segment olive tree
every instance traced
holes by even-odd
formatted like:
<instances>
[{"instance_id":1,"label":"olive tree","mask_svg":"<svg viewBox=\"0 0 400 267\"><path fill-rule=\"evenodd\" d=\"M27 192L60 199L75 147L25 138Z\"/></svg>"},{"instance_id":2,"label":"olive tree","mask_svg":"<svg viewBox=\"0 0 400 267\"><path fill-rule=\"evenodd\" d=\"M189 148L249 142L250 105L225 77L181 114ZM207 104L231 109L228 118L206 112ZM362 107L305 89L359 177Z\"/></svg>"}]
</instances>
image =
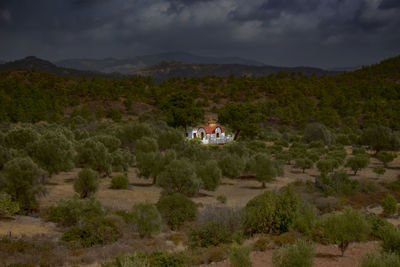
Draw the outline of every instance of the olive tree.
<instances>
[{"instance_id":1,"label":"olive tree","mask_svg":"<svg viewBox=\"0 0 400 267\"><path fill-rule=\"evenodd\" d=\"M308 158L298 158L297 160L296 158L295 166L298 168L302 169L302 170L304 174L306 169L310 169L312 168L314 164L313 161Z\"/></svg>"},{"instance_id":2,"label":"olive tree","mask_svg":"<svg viewBox=\"0 0 400 267\"><path fill-rule=\"evenodd\" d=\"M364 241L368 236L371 231L371 228L368 222L360 211L350 208L346 208L341 212L335 213L326 218L323 224L323 231L324 235L330 242L337 243L341 252L343 257L345 252L351 242Z\"/></svg>"},{"instance_id":3,"label":"olive tree","mask_svg":"<svg viewBox=\"0 0 400 267\"><path fill-rule=\"evenodd\" d=\"M198 164L196 167L196 172L197 176L201 179L203 184L203 188L206 190L215 191L219 185L222 177L222 173L219 167L217 162L214 160L211 160L207 161L203 164Z\"/></svg>"},{"instance_id":4,"label":"olive tree","mask_svg":"<svg viewBox=\"0 0 400 267\"><path fill-rule=\"evenodd\" d=\"M377 152L384 150L395 150L399 149L400 145L400 141L398 137L393 133L391 129L386 127L377 125L377 126L370 127L364 130L362 134L361 139L362 144L369 146Z\"/></svg>"},{"instance_id":5,"label":"olive tree","mask_svg":"<svg viewBox=\"0 0 400 267\"><path fill-rule=\"evenodd\" d=\"M387 167L387 164L393 161L397 156L397 154L385 151L381 151L376 154L376 158L384 164L384 167Z\"/></svg>"},{"instance_id":6,"label":"olive tree","mask_svg":"<svg viewBox=\"0 0 400 267\"><path fill-rule=\"evenodd\" d=\"M82 170L78 173L78 178L75 180L74 185L74 189L80 196L80 198L85 198L93 196L96 192L98 188L99 184L99 180L98 173L91 169L87 168Z\"/></svg>"},{"instance_id":7,"label":"olive tree","mask_svg":"<svg viewBox=\"0 0 400 267\"><path fill-rule=\"evenodd\" d=\"M108 151L106 147L102 143L91 138L89 138L80 142L77 147L77 159L78 163L82 164L83 167L91 168L97 171L106 173L108 176L112 170L112 155Z\"/></svg>"},{"instance_id":8,"label":"olive tree","mask_svg":"<svg viewBox=\"0 0 400 267\"><path fill-rule=\"evenodd\" d=\"M262 183L262 188L265 188L265 184L266 182L270 182L278 176L284 175L283 174L283 170L279 164L279 163L269 156L268 155L259 153L254 156L254 170L256 178L256 179Z\"/></svg>"},{"instance_id":9,"label":"olive tree","mask_svg":"<svg viewBox=\"0 0 400 267\"><path fill-rule=\"evenodd\" d=\"M35 207L37 204L36 197L44 192L43 182L44 184L45 172L41 168L28 157L24 157L22 158L15 158L7 162L4 166L2 174L0 177L0 189L10 195L13 201L17 202L22 210L28 210Z\"/></svg>"},{"instance_id":10,"label":"olive tree","mask_svg":"<svg viewBox=\"0 0 400 267\"><path fill-rule=\"evenodd\" d=\"M157 182L160 187L162 187L167 194L177 193L181 193L185 195L192 195L197 194L201 187L201 180L196 176L195 169L189 161L185 159L176 159L166 166L165 170L161 173L159 177Z\"/></svg>"},{"instance_id":11,"label":"olive tree","mask_svg":"<svg viewBox=\"0 0 400 267\"><path fill-rule=\"evenodd\" d=\"M138 170L138 175L146 179L153 178L153 184L156 184L157 180L159 176L164 170L169 163L176 159L176 154L174 150L167 150L161 153L157 152L138 153L136 160L136 166Z\"/></svg>"},{"instance_id":12,"label":"olive tree","mask_svg":"<svg viewBox=\"0 0 400 267\"><path fill-rule=\"evenodd\" d=\"M48 172L50 176L54 173L57 173L61 171L68 171L74 167L74 156L75 150L74 150L72 142L67 139L61 132L48 132L41 136L38 140L33 143L28 147L29 155L37 162L40 167L44 169Z\"/></svg>"},{"instance_id":13,"label":"olive tree","mask_svg":"<svg viewBox=\"0 0 400 267\"><path fill-rule=\"evenodd\" d=\"M321 141L325 144L327 145L331 144L332 140L332 136L330 132L325 125L318 123L310 123L305 128L303 137L305 141L309 143L315 141Z\"/></svg>"},{"instance_id":14,"label":"olive tree","mask_svg":"<svg viewBox=\"0 0 400 267\"><path fill-rule=\"evenodd\" d=\"M355 156L348 159L345 166L350 168L354 171L354 175L356 175L358 171L365 168L369 165L370 161L369 155L365 154L359 154Z\"/></svg>"}]
</instances>

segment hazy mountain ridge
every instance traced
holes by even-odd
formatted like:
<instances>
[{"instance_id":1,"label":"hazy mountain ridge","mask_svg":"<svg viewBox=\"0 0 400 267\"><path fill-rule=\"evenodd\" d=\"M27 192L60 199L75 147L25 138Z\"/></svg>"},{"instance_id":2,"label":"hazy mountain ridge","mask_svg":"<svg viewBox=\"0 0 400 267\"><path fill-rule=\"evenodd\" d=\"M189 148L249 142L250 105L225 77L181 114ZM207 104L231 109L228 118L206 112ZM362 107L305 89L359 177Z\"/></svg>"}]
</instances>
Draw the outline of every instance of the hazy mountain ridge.
<instances>
[{"instance_id":1,"label":"hazy mountain ridge","mask_svg":"<svg viewBox=\"0 0 400 267\"><path fill-rule=\"evenodd\" d=\"M131 73L132 75L145 76L151 76L156 81L162 81L172 77L192 77L215 76L219 76L226 77L230 75L234 75L238 77L243 76L266 76L270 74L276 74L280 72L295 73L301 72L304 75L309 76L313 75L320 76L324 75L331 76L343 73L342 71L329 71L318 68L301 66L297 67L287 67L265 66L254 66L238 64L197 64L177 62L163 62Z\"/></svg>"},{"instance_id":2,"label":"hazy mountain ridge","mask_svg":"<svg viewBox=\"0 0 400 267\"><path fill-rule=\"evenodd\" d=\"M81 70L88 70L109 73L116 72L125 73L129 73L167 61L174 61L186 63L207 64L238 64L260 66L266 65L264 63L253 60L246 59L238 57L210 57L202 56L181 52L174 52L168 53L147 55L124 59L107 58L103 59L67 59L55 62L55 64L63 67Z\"/></svg>"},{"instance_id":3,"label":"hazy mountain ridge","mask_svg":"<svg viewBox=\"0 0 400 267\"><path fill-rule=\"evenodd\" d=\"M35 70L57 75L61 76L84 77L103 77L116 78L122 76L121 74L106 74L98 72L90 71L84 71L67 68L59 67L51 62L46 60L41 59L33 56L30 56L25 58L14 61L4 63L0 65L0 71L26 70Z\"/></svg>"}]
</instances>

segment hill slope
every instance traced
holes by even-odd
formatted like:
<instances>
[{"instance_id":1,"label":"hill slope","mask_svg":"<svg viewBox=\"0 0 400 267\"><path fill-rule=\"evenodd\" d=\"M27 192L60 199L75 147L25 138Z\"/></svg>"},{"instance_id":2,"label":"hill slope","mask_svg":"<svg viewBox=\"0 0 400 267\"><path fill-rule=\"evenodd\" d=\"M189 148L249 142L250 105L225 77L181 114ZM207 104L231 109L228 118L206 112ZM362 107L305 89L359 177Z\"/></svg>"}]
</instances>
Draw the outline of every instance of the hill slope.
<instances>
[{"instance_id":1,"label":"hill slope","mask_svg":"<svg viewBox=\"0 0 400 267\"><path fill-rule=\"evenodd\" d=\"M331 71L327 71L322 69L309 67L287 67L265 66L254 66L238 64L197 64L177 62L163 62L156 65L133 72L131 74L139 76L151 76L156 81L162 81L172 77L193 77L216 76L226 77L230 75L235 75L236 77L247 76L253 77L266 76L272 74L276 74L280 72L295 73L301 72L306 76L310 76L314 74L318 76L326 75L331 76L339 74L343 72Z\"/></svg>"},{"instance_id":2,"label":"hill slope","mask_svg":"<svg viewBox=\"0 0 400 267\"><path fill-rule=\"evenodd\" d=\"M59 67L54 64L50 62L33 56L30 56L23 59L5 63L0 65L0 71L26 70L33 70L40 71L60 76L83 77L102 77L117 78L121 76L120 74L105 74L97 72L89 71L83 71L72 69L67 68Z\"/></svg>"},{"instance_id":3,"label":"hill slope","mask_svg":"<svg viewBox=\"0 0 400 267\"><path fill-rule=\"evenodd\" d=\"M210 64L237 64L261 66L265 64L261 62L237 57L207 57L181 52L174 52L168 53L147 55L124 59L107 58L103 59L68 59L55 62L59 66L81 70L97 71L107 73L117 72L124 73L129 73L166 61L175 61L187 63Z\"/></svg>"}]
</instances>

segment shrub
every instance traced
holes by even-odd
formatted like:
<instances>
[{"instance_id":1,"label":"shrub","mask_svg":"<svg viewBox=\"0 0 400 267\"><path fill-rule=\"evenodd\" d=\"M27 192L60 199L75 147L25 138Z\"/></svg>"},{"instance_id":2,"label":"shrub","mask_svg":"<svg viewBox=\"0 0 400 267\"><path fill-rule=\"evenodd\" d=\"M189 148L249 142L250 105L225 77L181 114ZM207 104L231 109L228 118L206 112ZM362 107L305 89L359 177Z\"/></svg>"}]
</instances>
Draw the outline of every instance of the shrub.
<instances>
[{"instance_id":1,"label":"shrub","mask_svg":"<svg viewBox=\"0 0 400 267\"><path fill-rule=\"evenodd\" d=\"M85 198L93 196L97 191L98 189L99 183L99 179L98 174L96 171L87 168L82 170L78 173L78 177L75 181L74 184L74 188L75 192L77 192L81 198Z\"/></svg>"},{"instance_id":2,"label":"shrub","mask_svg":"<svg viewBox=\"0 0 400 267\"><path fill-rule=\"evenodd\" d=\"M4 165L3 174L0 178L0 184L2 191L10 195L12 200L17 202L22 210L28 210L37 206L36 197L44 192L44 189L42 185L44 178L45 172L36 165L28 156L24 158L15 158L9 161Z\"/></svg>"},{"instance_id":3,"label":"shrub","mask_svg":"<svg viewBox=\"0 0 400 267\"><path fill-rule=\"evenodd\" d=\"M144 253L140 252L135 252L133 253L128 255L122 256L123 255L116 257L116 258L114 262L108 263L103 264L103 267L150 267L150 265L148 262L147 256Z\"/></svg>"},{"instance_id":4,"label":"shrub","mask_svg":"<svg viewBox=\"0 0 400 267\"><path fill-rule=\"evenodd\" d=\"M111 183L111 188L114 189L127 189L129 184L129 180L126 174L122 175L119 175L112 178Z\"/></svg>"},{"instance_id":5,"label":"shrub","mask_svg":"<svg viewBox=\"0 0 400 267\"><path fill-rule=\"evenodd\" d=\"M398 254L392 253L384 253L380 254L374 253L368 253L363 259L361 266L362 267L389 267L400 266L400 257Z\"/></svg>"},{"instance_id":6,"label":"shrub","mask_svg":"<svg viewBox=\"0 0 400 267\"><path fill-rule=\"evenodd\" d=\"M224 195L218 195L216 199L220 202L220 203L225 204L227 200L227 197Z\"/></svg>"},{"instance_id":7,"label":"shrub","mask_svg":"<svg viewBox=\"0 0 400 267\"><path fill-rule=\"evenodd\" d=\"M218 160L218 164L221 170L223 175L228 177L231 178L235 178L241 175L241 174L245 167L245 165L242 158L235 154L221 153Z\"/></svg>"},{"instance_id":8,"label":"shrub","mask_svg":"<svg viewBox=\"0 0 400 267\"><path fill-rule=\"evenodd\" d=\"M338 244L343 257L344 253L348 246L350 242L361 241L365 240L371 231L370 225L363 215L358 211L351 208L346 208L342 212L333 214L328 217L323 223L323 232L325 237L330 241Z\"/></svg>"},{"instance_id":9,"label":"shrub","mask_svg":"<svg viewBox=\"0 0 400 267\"><path fill-rule=\"evenodd\" d=\"M358 148L356 148L356 147L352 149L352 154L355 155L368 155L367 150L366 152L365 148L362 147Z\"/></svg>"},{"instance_id":10,"label":"shrub","mask_svg":"<svg viewBox=\"0 0 400 267\"><path fill-rule=\"evenodd\" d=\"M247 246L240 246L237 244L233 244L230 250L229 256L230 262L230 266L235 267L251 267L252 263L250 257L251 248Z\"/></svg>"},{"instance_id":11,"label":"shrub","mask_svg":"<svg viewBox=\"0 0 400 267\"><path fill-rule=\"evenodd\" d=\"M153 251L149 256L149 261L151 266L154 267L184 267L187 260L186 259L183 254L175 253L169 253L165 251Z\"/></svg>"},{"instance_id":12,"label":"shrub","mask_svg":"<svg viewBox=\"0 0 400 267\"><path fill-rule=\"evenodd\" d=\"M309 242L299 239L293 245L289 245L273 253L273 262L274 266L281 267L290 267L294 266L299 267L312 267L315 254L315 246Z\"/></svg>"},{"instance_id":13,"label":"shrub","mask_svg":"<svg viewBox=\"0 0 400 267\"><path fill-rule=\"evenodd\" d=\"M349 167L354 171L354 175L356 175L358 171L365 168L369 165L370 161L369 157L368 155L360 154L362 155L357 155L347 160L345 167Z\"/></svg>"},{"instance_id":14,"label":"shrub","mask_svg":"<svg viewBox=\"0 0 400 267\"><path fill-rule=\"evenodd\" d=\"M258 181L262 182L262 188L265 188L265 184L266 182L270 182L278 176L284 175L283 174L283 170L277 161L276 161L270 157L265 154L259 154L261 153L254 155L254 170L256 177Z\"/></svg>"},{"instance_id":15,"label":"shrub","mask_svg":"<svg viewBox=\"0 0 400 267\"><path fill-rule=\"evenodd\" d=\"M74 151L72 142L67 139L61 132L48 132L43 135L35 142L28 146L29 154L38 164L41 167L47 171L51 176L53 173L57 173L61 171L68 171L74 167Z\"/></svg>"},{"instance_id":16,"label":"shrub","mask_svg":"<svg viewBox=\"0 0 400 267\"><path fill-rule=\"evenodd\" d=\"M256 251L265 251L267 249L270 242L270 240L266 237L261 237L257 239L253 246L253 249Z\"/></svg>"},{"instance_id":17,"label":"shrub","mask_svg":"<svg viewBox=\"0 0 400 267\"><path fill-rule=\"evenodd\" d=\"M203 164L199 164L196 169L197 178L198 177L202 180L203 188L206 190L215 191L218 186L219 186L222 176L222 174L217 162L214 160L210 160L208 161L207 161Z\"/></svg>"},{"instance_id":18,"label":"shrub","mask_svg":"<svg viewBox=\"0 0 400 267\"><path fill-rule=\"evenodd\" d=\"M281 193L271 191L268 191L254 198L247 203L245 209L244 228L245 234L252 235L256 233L279 233L287 231L294 219L299 205L299 199L292 187L288 187Z\"/></svg>"},{"instance_id":19,"label":"shrub","mask_svg":"<svg viewBox=\"0 0 400 267\"><path fill-rule=\"evenodd\" d=\"M389 215L394 214L398 212L398 207L396 198L392 195L391 194L387 194L384 199L383 199L381 204L385 214Z\"/></svg>"},{"instance_id":20,"label":"shrub","mask_svg":"<svg viewBox=\"0 0 400 267\"><path fill-rule=\"evenodd\" d=\"M241 213L237 210L226 208L207 208L200 213L197 217L197 221L193 227L190 231L189 236L189 242L192 247L207 247L212 245L214 246L218 245L222 243L229 243L233 241L234 237L234 233L238 231L242 220Z\"/></svg>"},{"instance_id":21,"label":"shrub","mask_svg":"<svg viewBox=\"0 0 400 267\"><path fill-rule=\"evenodd\" d=\"M103 217L105 214L105 212L99 201L94 198L83 199L79 199L75 197L75 198L65 200L63 199L59 200L56 207L51 207L49 213L49 219L65 226L69 226L76 225L79 221L89 220L90 218Z\"/></svg>"},{"instance_id":22,"label":"shrub","mask_svg":"<svg viewBox=\"0 0 400 267\"><path fill-rule=\"evenodd\" d=\"M105 244L114 242L120 237L120 233L114 223L114 222L108 219L100 218L96 218L94 221L93 217L91 220L87 220L80 224L69 228L63 233L62 240L76 246L86 247L90 247L99 244Z\"/></svg>"},{"instance_id":23,"label":"shrub","mask_svg":"<svg viewBox=\"0 0 400 267\"><path fill-rule=\"evenodd\" d=\"M315 186L327 195L351 195L357 187L358 182L349 178L347 173L343 170L338 170L340 171L336 171L328 176L325 173L315 179Z\"/></svg>"},{"instance_id":24,"label":"shrub","mask_svg":"<svg viewBox=\"0 0 400 267\"><path fill-rule=\"evenodd\" d=\"M317 210L314 205L307 203L309 202L302 201L300 204L295 217L292 227L299 232L307 236L311 236L314 232L315 228L319 221L319 218L317 214Z\"/></svg>"},{"instance_id":25,"label":"shrub","mask_svg":"<svg viewBox=\"0 0 400 267\"><path fill-rule=\"evenodd\" d=\"M376 158L384 164L384 167L387 167L387 164L393 161L397 156L397 154L385 151L381 151L376 154Z\"/></svg>"},{"instance_id":26,"label":"shrub","mask_svg":"<svg viewBox=\"0 0 400 267\"><path fill-rule=\"evenodd\" d=\"M164 189L165 193L170 194L177 192L186 195L193 195L197 194L201 187L201 181L197 178L194 167L192 165L189 161L185 159L179 160L174 160L166 166L165 170L161 173L157 183L160 187Z\"/></svg>"},{"instance_id":27,"label":"shrub","mask_svg":"<svg viewBox=\"0 0 400 267\"><path fill-rule=\"evenodd\" d=\"M400 230L392 224L388 223L389 224L385 224L378 228L378 235L382 241L382 247L386 252L390 252L399 253L400 249Z\"/></svg>"},{"instance_id":28,"label":"shrub","mask_svg":"<svg viewBox=\"0 0 400 267\"><path fill-rule=\"evenodd\" d=\"M322 141L324 144L329 145L332 141L332 137L330 132L326 127L325 125L318 123L310 123L312 124L308 124L304 131L304 133L303 137L305 141L309 143L313 141Z\"/></svg>"},{"instance_id":29,"label":"shrub","mask_svg":"<svg viewBox=\"0 0 400 267\"><path fill-rule=\"evenodd\" d=\"M0 215L3 215L12 216L20 210L19 205L17 202L12 201L11 196L6 193L0 193Z\"/></svg>"},{"instance_id":30,"label":"shrub","mask_svg":"<svg viewBox=\"0 0 400 267\"><path fill-rule=\"evenodd\" d=\"M171 229L177 229L187 221L192 220L196 217L197 213L197 207L195 203L184 195L177 193L161 197L157 203L157 207L161 214L164 220Z\"/></svg>"},{"instance_id":31,"label":"shrub","mask_svg":"<svg viewBox=\"0 0 400 267\"><path fill-rule=\"evenodd\" d=\"M377 166L373 168L373 172L377 174L379 177L379 175L383 175L386 171L387 170L383 167L381 166Z\"/></svg>"},{"instance_id":32,"label":"shrub","mask_svg":"<svg viewBox=\"0 0 400 267\"><path fill-rule=\"evenodd\" d=\"M150 237L152 233L156 233L160 231L161 225L161 216L157 209L155 205L146 202L144 203L135 204L132 208L131 212L127 214L127 217L125 218L129 224L131 224L140 235L142 237L146 236Z\"/></svg>"}]
</instances>

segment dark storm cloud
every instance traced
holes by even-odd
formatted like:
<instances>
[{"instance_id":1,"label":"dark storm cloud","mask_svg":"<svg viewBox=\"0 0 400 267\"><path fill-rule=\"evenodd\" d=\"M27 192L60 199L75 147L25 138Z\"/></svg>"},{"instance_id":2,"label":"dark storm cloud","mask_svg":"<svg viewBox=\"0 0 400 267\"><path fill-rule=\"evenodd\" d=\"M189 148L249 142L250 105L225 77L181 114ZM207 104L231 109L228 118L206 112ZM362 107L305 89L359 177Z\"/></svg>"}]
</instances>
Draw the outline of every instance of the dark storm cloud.
<instances>
[{"instance_id":1,"label":"dark storm cloud","mask_svg":"<svg viewBox=\"0 0 400 267\"><path fill-rule=\"evenodd\" d=\"M354 65L372 63L389 56L400 54L400 1L394 0L149 0L0 0L0 59L11 59L33 54L47 58L130 56L147 53L171 51L186 51L208 55L242 56L264 61L268 64L287 65L314 65L321 66L344 65Z\"/></svg>"}]
</instances>

